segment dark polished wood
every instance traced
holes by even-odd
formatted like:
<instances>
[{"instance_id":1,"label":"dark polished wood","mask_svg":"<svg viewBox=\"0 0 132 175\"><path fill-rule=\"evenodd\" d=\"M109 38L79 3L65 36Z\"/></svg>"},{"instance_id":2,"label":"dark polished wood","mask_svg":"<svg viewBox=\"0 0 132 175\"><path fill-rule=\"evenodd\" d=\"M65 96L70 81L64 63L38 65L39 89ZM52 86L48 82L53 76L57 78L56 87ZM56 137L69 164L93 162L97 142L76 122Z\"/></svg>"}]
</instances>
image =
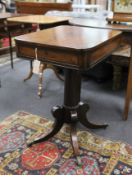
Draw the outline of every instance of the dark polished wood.
<instances>
[{"instance_id":1,"label":"dark polished wood","mask_svg":"<svg viewBox=\"0 0 132 175\"><path fill-rule=\"evenodd\" d=\"M28 59L33 60L35 59L35 48L37 48L37 53L38 60L56 65L64 66L68 68L87 70L91 67L95 65L106 57L113 51L117 48L120 42L121 38L117 36L117 31L105 30L94 29L82 27L70 26L59 26L61 27L56 27L52 29L43 30L36 33L31 33L27 35L23 35L17 38L16 42L17 46L17 53L19 57L24 57ZM101 37L100 33L101 33L103 37ZM89 57L89 59L86 58ZM81 37L80 35L81 32ZM44 37L41 36L46 36ZM105 43L110 43L108 44ZM18 46L20 45L21 47ZM37 43L37 47L36 46Z\"/></svg>"},{"instance_id":2,"label":"dark polished wood","mask_svg":"<svg viewBox=\"0 0 132 175\"><path fill-rule=\"evenodd\" d=\"M53 107L52 111L55 121L53 129L46 137L36 140L29 144L30 147L34 144L42 142L48 139L56 134L61 128L64 123L67 123L71 125L71 139L74 152L77 157L79 154L79 148L77 140L76 125L78 121L88 128L105 128L108 126L107 124L101 125L94 124L88 121L86 114L89 109L88 105L80 101L81 85L81 70L86 70L92 67L97 64L110 54L114 50L120 45L122 33L119 31L103 30L87 28L83 27L71 26L59 26L54 28L49 29L26 35L20 36L16 38L17 56L21 58L26 58L30 60L35 59L34 51L37 47L38 55L38 59L42 62L60 66L65 68L65 77L64 100L64 104L61 106L57 106Z\"/></svg>"},{"instance_id":3,"label":"dark polished wood","mask_svg":"<svg viewBox=\"0 0 132 175\"><path fill-rule=\"evenodd\" d=\"M85 19L81 19L73 18L75 19L71 19L70 22L71 25L83 26L92 28L105 29L119 30L123 31L122 39L122 43L126 43L130 45L132 51L132 26L130 25L119 23L112 24L108 23L105 19L104 21L102 20ZM129 110L130 102L132 95L132 52L131 55L129 67L128 79L127 86L125 101L125 105L123 115L123 120L127 120L128 118L128 114Z\"/></svg>"}]
</instances>

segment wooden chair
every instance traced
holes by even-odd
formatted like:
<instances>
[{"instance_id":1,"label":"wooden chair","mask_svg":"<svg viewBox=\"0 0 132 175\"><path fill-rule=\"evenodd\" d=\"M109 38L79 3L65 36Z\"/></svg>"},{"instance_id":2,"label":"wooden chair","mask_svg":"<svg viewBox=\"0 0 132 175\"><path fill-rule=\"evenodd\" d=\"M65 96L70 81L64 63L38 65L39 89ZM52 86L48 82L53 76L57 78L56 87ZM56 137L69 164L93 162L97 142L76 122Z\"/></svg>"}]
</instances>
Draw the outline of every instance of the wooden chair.
<instances>
[{"instance_id":1,"label":"wooden chair","mask_svg":"<svg viewBox=\"0 0 132 175\"><path fill-rule=\"evenodd\" d=\"M123 44L119 49L114 52L113 53L110 58L109 63L112 64L113 68L113 90L118 90L120 87L122 76L122 68L124 67L128 67L130 62L130 57L131 49L129 45L125 44Z\"/></svg>"},{"instance_id":2,"label":"wooden chair","mask_svg":"<svg viewBox=\"0 0 132 175\"><path fill-rule=\"evenodd\" d=\"M122 68L125 67L129 67L130 64L130 68L131 67L130 63L131 64L130 60L132 52L131 47L129 45L125 45L123 46L118 50L112 54L110 61L111 65L112 63L113 69L113 88L114 90L118 90L120 87L122 76ZM129 106L130 104L131 94L132 96L131 91L131 86L130 82L128 86L127 84L127 92L126 96L125 105L124 111L123 120L127 120L128 116ZM129 74L128 81L131 81L130 74L131 76L131 69L129 69Z\"/></svg>"}]
</instances>

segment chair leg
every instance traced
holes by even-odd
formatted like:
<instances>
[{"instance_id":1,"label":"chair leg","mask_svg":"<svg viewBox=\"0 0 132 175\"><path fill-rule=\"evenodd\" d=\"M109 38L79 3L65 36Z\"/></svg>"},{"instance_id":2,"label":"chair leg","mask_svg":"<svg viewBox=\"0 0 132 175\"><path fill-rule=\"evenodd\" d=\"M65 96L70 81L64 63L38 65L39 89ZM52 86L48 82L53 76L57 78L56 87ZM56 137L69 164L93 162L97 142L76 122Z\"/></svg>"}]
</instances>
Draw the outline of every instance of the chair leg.
<instances>
[{"instance_id":1,"label":"chair leg","mask_svg":"<svg viewBox=\"0 0 132 175\"><path fill-rule=\"evenodd\" d=\"M10 51L10 55L11 65L12 70L14 68L13 61L13 53L12 40L10 33L9 33L8 37L9 35L9 45L10 49L9 47Z\"/></svg>"},{"instance_id":2,"label":"chair leg","mask_svg":"<svg viewBox=\"0 0 132 175\"><path fill-rule=\"evenodd\" d=\"M122 75L122 67L121 66L113 65L113 90L118 90L120 87Z\"/></svg>"}]
</instances>

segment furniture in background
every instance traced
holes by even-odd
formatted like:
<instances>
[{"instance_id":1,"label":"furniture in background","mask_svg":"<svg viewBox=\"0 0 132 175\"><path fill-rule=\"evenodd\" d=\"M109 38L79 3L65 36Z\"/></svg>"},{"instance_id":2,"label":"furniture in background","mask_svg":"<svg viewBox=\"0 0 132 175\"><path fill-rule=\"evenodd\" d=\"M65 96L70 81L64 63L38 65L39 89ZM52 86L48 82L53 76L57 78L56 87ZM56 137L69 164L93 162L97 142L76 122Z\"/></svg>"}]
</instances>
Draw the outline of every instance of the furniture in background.
<instances>
[{"instance_id":1,"label":"furniture in background","mask_svg":"<svg viewBox=\"0 0 132 175\"><path fill-rule=\"evenodd\" d=\"M120 88L122 77L123 67L129 67L130 61L130 57L131 49L130 45L126 44L123 44L121 47L114 52L112 54L110 57L109 61L107 62L110 63L113 67L113 90L119 90Z\"/></svg>"},{"instance_id":2,"label":"furniture in background","mask_svg":"<svg viewBox=\"0 0 132 175\"><path fill-rule=\"evenodd\" d=\"M117 51L116 54L115 54L111 56L119 62L117 64L113 59L111 60L114 67L114 73L115 82L117 79L116 85L114 85L118 88L120 84L121 74L121 70L122 66L129 66L129 70L128 81L126 98L124 114L125 118L123 119L127 119L128 115L129 108L129 104L132 96L132 61L132 41L129 40L132 40L132 33L126 33L127 37L124 42L126 42L126 44L122 47L122 51L120 50ZM118 24L122 25L122 23L129 26L129 24L132 28L132 5L131 1L122 1L112 0L112 5L113 17L107 18L108 23L113 24ZM129 44L131 45L131 46L126 45ZM125 51L125 56L124 54ZM125 32L127 32L126 30Z\"/></svg>"},{"instance_id":3,"label":"furniture in background","mask_svg":"<svg viewBox=\"0 0 132 175\"><path fill-rule=\"evenodd\" d=\"M6 10L6 6L5 2L4 2L1 0L0 1L0 13L3 12L7 11Z\"/></svg>"},{"instance_id":4,"label":"furniture in background","mask_svg":"<svg viewBox=\"0 0 132 175\"><path fill-rule=\"evenodd\" d=\"M60 25L68 24L68 22L69 18L67 17L55 17L55 16L53 17L41 15L30 15L26 16L16 17L8 19L8 22L26 23L29 24L39 24L40 27L44 29L53 27ZM56 68L55 67L55 66L45 63L44 63L40 60L39 72L39 76L38 91L38 96L41 97L42 97L42 83L43 71L48 68L52 69L55 73L57 77L61 80L63 80L63 79L58 73ZM23 80L25 81L31 78L33 74L33 61L34 60L30 59L30 71L28 77ZM36 60L38 59L37 56L38 57L35 51L34 54L36 56ZM48 36L44 36L41 38L45 38Z\"/></svg>"},{"instance_id":5,"label":"furniture in background","mask_svg":"<svg viewBox=\"0 0 132 175\"><path fill-rule=\"evenodd\" d=\"M48 139L56 134L60 130L64 123L70 124L71 128L71 137L72 145L75 156L79 156L79 148L76 130L76 126L78 121L86 127L95 129L98 128L105 128L108 126L107 124L101 125L94 124L88 121L86 114L89 108L88 104L84 103L80 101L81 85L81 71L86 71L97 64L103 60L109 55L120 45L121 41L122 32L118 31L106 30L95 29L84 27L72 26L68 26L59 26L45 30L40 31L35 33L23 35L16 38L17 56L21 58L25 58L34 60L35 58L34 53L36 48L37 50L38 60L42 61L47 64L48 63L59 66L65 68L65 77L64 100L64 104L61 106L56 106L52 108L52 113L55 119L55 122L53 126L53 130L49 134L43 138L37 139L31 143L28 144L28 146L32 146L34 144L42 142Z\"/></svg>"},{"instance_id":6,"label":"furniture in background","mask_svg":"<svg viewBox=\"0 0 132 175\"><path fill-rule=\"evenodd\" d=\"M111 55L110 63L113 65L113 88L114 90L118 90L120 87L121 80L122 76L122 68L124 67L128 67L130 62L130 58L131 48L127 43L123 43L121 47ZM130 1L120 1L112 0L112 6L113 16L108 18L107 19L108 23L114 24L119 23L117 24L122 24L122 22L127 25L132 25L132 5Z\"/></svg>"},{"instance_id":7,"label":"furniture in background","mask_svg":"<svg viewBox=\"0 0 132 175\"><path fill-rule=\"evenodd\" d=\"M131 17L132 17L132 4L131 0L127 1L129 0L112 0L112 10L114 13L114 18L119 17L120 19L126 17L124 18Z\"/></svg>"},{"instance_id":8,"label":"furniture in background","mask_svg":"<svg viewBox=\"0 0 132 175\"><path fill-rule=\"evenodd\" d=\"M132 48L132 30L132 26L127 25L122 23L123 24L119 23L109 24L108 21L104 20L90 19L88 20L86 19L73 18L69 20L71 25L82 26L94 28L104 29L121 30L123 32L122 39L122 43L126 43L130 45L131 48ZM125 120L127 120L128 116L129 109L131 97L132 97L132 49L131 50L130 55L130 60L129 69L128 78L126 94L125 104L123 118Z\"/></svg>"},{"instance_id":9,"label":"furniture in background","mask_svg":"<svg viewBox=\"0 0 132 175\"><path fill-rule=\"evenodd\" d=\"M61 10L59 11L66 10L72 10L72 4L70 3L51 3L35 2L24 2L20 1L20 2L17 1L15 2L16 8L17 13L32 14L36 14L41 15L46 13L47 11L52 10Z\"/></svg>"},{"instance_id":10,"label":"furniture in background","mask_svg":"<svg viewBox=\"0 0 132 175\"><path fill-rule=\"evenodd\" d=\"M4 0L0 0L0 11L1 13L6 12L14 13L15 12L15 8L14 4L11 3L10 5L9 2Z\"/></svg>"},{"instance_id":11,"label":"furniture in background","mask_svg":"<svg viewBox=\"0 0 132 175\"><path fill-rule=\"evenodd\" d=\"M87 3L90 4L97 4L97 0L87 0Z\"/></svg>"},{"instance_id":12,"label":"furniture in background","mask_svg":"<svg viewBox=\"0 0 132 175\"><path fill-rule=\"evenodd\" d=\"M73 11L79 12L80 11L90 11L95 12L101 10L102 8L100 5L96 4L72 4Z\"/></svg>"},{"instance_id":13,"label":"furniture in background","mask_svg":"<svg viewBox=\"0 0 132 175\"><path fill-rule=\"evenodd\" d=\"M28 33L26 32L32 31L32 28L31 24L27 24L23 23L22 24L14 23L9 23L7 22L7 18L10 18L16 16L21 16L18 14L8 13L4 12L6 13L1 13L0 16L0 39L5 38L9 38L9 48L10 54L11 66L13 69L13 49L12 38L21 34Z\"/></svg>"},{"instance_id":14,"label":"furniture in background","mask_svg":"<svg viewBox=\"0 0 132 175\"><path fill-rule=\"evenodd\" d=\"M35 2L19 2L17 1L15 2L16 8L17 13L23 14L33 14L40 15L44 14L49 11L52 10L67 11L71 11L72 9L72 3L53 3ZM56 22L46 20L46 21L39 19L34 18L37 20L32 20L32 22L30 18L29 23L35 24L37 23L40 30L52 27L59 25L67 24L67 22L66 21L58 22L56 20ZM44 65L46 64L42 65L43 64L41 61L40 65L39 74L39 75L38 94L39 95L37 96L42 97L42 81L43 71L48 68L47 67L52 69L55 73L58 78L62 80L64 79L58 74L57 70L54 66ZM25 81L31 78L33 74L33 64L31 60L30 63L30 72L28 77L23 80ZM44 17L39 17L42 18ZM28 23L27 20L26 22ZM48 19L50 20L50 18ZM26 18L25 19L26 21Z\"/></svg>"},{"instance_id":15,"label":"furniture in background","mask_svg":"<svg viewBox=\"0 0 132 175\"><path fill-rule=\"evenodd\" d=\"M112 15L112 12L111 11L101 10L103 11L91 12L88 11L84 12L68 11L50 10L52 11L49 11L44 15L49 16L58 16L62 17L60 16L70 17L75 19L75 18L79 19L79 18L83 19L88 18L88 20L91 19L103 19L103 20L107 18L107 17Z\"/></svg>"}]
</instances>

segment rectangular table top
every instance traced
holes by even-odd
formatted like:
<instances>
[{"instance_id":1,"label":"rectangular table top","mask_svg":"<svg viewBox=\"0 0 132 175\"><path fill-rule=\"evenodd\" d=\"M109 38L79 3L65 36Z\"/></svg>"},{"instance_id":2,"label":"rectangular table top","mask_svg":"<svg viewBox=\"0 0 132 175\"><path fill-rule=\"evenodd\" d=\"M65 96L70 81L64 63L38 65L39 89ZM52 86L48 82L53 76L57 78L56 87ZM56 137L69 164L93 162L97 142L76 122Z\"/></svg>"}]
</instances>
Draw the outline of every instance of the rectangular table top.
<instances>
[{"instance_id":1,"label":"rectangular table top","mask_svg":"<svg viewBox=\"0 0 132 175\"><path fill-rule=\"evenodd\" d=\"M67 17L60 17L52 16L36 15L30 15L26 16L22 16L10 18L7 20L10 22L15 22L26 23L30 23L45 24L49 24L53 23L51 24L62 22L69 22L67 21L71 18Z\"/></svg>"},{"instance_id":2,"label":"rectangular table top","mask_svg":"<svg viewBox=\"0 0 132 175\"><path fill-rule=\"evenodd\" d=\"M101 61L101 59L107 56L115 49L119 46L122 32L118 31L94 29L90 28L74 26L68 26L64 25L66 26L60 26L49 29L44 30L37 32L24 35L17 37L16 38L17 54L21 57L25 57L31 59L35 59L35 48L39 49L38 50L38 59L45 62L49 61L50 62L56 62L56 64L63 65L63 66L68 65L70 67L83 68L87 68L92 65L97 63L97 62Z\"/></svg>"},{"instance_id":3,"label":"rectangular table top","mask_svg":"<svg viewBox=\"0 0 132 175\"><path fill-rule=\"evenodd\" d=\"M122 32L118 31L117 31L94 29L82 27L72 26L59 26L54 28L53 28L36 32L37 33L32 33L20 36L15 39L21 41L29 43L36 44L49 47L55 47L64 48L67 50L72 50L70 49L77 50L81 50L81 51L93 49L97 47L99 47L99 45L106 44L104 43L109 41L107 40L111 40L116 37Z\"/></svg>"}]
</instances>

